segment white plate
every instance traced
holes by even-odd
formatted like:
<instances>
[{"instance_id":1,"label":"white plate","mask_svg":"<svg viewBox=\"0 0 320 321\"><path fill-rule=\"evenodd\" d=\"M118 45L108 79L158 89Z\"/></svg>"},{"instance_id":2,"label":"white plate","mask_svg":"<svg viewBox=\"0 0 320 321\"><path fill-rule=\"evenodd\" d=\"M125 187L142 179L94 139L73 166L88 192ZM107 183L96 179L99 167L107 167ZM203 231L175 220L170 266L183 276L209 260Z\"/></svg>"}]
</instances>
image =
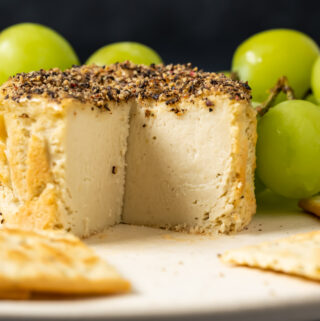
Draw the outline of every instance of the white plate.
<instances>
[{"instance_id":1,"label":"white plate","mask_svg":"<svg viewBox=\"0 0 320 321\"><path fill-rule=\"evenodd\" d=\"M133 287L132 294L96 298L69 300L19 302L9 301L0 301L0 319L11 318L48 319L87 318L91 320L95 318L113 319L118 318L125 320L139 319L144 316L158 320L163 317L175 319L189 316L190 320L196 318L202 320L211 318L229 320L235 317L239 320L310 320L320 317L320 284L302 279L274 273L245 268L237 268L223 265L216 256L228 249L303 232L319 229L320 222L317 218L301 212L289 202L284 204L266 194L270 204L257 214L248 229L236 235L211 237L184 234L149 228L124 225L120 225L90 239L87 243L95 248L100 255L116 266L127 279L131 280Z\"/></svg>"}]
</instances>

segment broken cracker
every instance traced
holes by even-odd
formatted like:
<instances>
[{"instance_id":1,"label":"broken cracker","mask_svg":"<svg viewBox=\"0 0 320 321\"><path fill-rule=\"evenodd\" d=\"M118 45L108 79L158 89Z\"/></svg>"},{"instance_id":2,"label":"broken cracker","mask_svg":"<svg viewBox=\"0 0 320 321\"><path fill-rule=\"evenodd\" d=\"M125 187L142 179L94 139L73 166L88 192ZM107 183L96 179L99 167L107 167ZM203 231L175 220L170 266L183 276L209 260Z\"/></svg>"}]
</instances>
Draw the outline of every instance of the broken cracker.
<instances>
[{"instance_id":1,"label":"broken cracker","mask_svg":"<svg viewBox=\"0 0 320 321\"><path fill-rule=\"evenodd\" d=\"M290 237L278 240L266 242L257 245L249 246L242 248L228 251L221 256L221 260L226 263L257 268L270 270L303 277L310 279L320 281L320 231L315 231L307 233L294 235Z\"/></svg>"},{"instance_id":2,"label":"broken cracker","mask_svg":"<svg viewBox=\"0 0 320 321\"><path fill-rule=\"evenodd\" d=\"M86 245L76 237L63 231L31 231L9 228L0 228L0 298L15 299L22 299L27 298L34 293L49 293L68 295L88 295L92 294L99 295L103 294L127 292L130 288L130 283L121 277L115 269L100 258Z\"/></svg>"},{"instance_id":3,"label":"broken cracker","mask_svg":"<svg viewBox=\"0 0 320 321\"><path fill-rule=\"evenodd\" d=\"M304 199L300 200L298 204L302 209L315 215L319 217L320 217L320 194L317 194L317 195Z\"/></svg>"}]
</instances>

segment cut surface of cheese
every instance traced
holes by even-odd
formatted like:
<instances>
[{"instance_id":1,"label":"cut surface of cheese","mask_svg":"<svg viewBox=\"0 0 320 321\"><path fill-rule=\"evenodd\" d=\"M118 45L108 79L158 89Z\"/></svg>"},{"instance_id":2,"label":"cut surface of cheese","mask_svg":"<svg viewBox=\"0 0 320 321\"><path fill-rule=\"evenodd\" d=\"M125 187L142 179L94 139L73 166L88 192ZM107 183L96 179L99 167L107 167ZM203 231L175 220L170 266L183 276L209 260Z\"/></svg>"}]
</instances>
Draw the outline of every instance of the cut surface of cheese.
<instances>
[{"instance_id":1,"label":"cut surface of cheese","mask_svg":"<svg viewBox=\"0 0 320 321\"><path fill-rule=\"evenodd\" d=\"M117 106L109 104L110 112L93 111L87 106L80 107L74 104L67 115L66 150L65 203L72 221L72 231L78 235L88 235L104 227L120 223L125 180L125 155L127 148L129 106Z\"/></svg>"},{"instance_id":2,"label":"cut surface of cheese","mask_svg":"<svg viewBox=\"0 0 320 321\"><path fill-rule=\"evenodd\" d=\"M57 69L17 75L0 88L0 209L3 225L44 229L63 228L83 238L120 222L202 233L228 232L241 230L250 220L255 211L253 176L255 164L256 120L255 112L250 105L250 92L247 85L218 74L201 72L189 65L141 66L126 62L109 66L105 68L94 66L75 67L64 72Z\"/></svg>"},{"instance_id":3,"label":"cut surface of cheese","mask_svg":"<svg viewBox=\"0 0 320 321\"><path fill-rule=\"evenodd\" d=\"M248 223L254 211L254 197L251 182L255 157L253 148L255 140L254 124L252 118L253 111L245 104L230 104L227 100L217 97L209 97L210 101L214 101L214 108L211 112L205 107L187 103L181 103L178 108L185 111L180 115L169 111L165 103L136 105L131 114L130 132L128 141L126 185L124 202L123 219L126 223L169 228L197 232L209 232L213 230L224 232L239 230ZM248 207L241 205L247 203L252 207ZM151 116L145 117L146 112Z\"/></svg>"}]
</instances>

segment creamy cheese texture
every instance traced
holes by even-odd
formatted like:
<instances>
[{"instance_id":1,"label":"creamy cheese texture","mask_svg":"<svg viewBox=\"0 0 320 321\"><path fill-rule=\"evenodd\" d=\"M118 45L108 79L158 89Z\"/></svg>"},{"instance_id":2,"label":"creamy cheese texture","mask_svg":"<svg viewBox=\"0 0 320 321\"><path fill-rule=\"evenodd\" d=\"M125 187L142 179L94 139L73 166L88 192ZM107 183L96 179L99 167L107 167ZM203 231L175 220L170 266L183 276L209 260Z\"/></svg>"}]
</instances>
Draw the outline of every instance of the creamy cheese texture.
<instances>
[{"instance_id":1,"label":"creamy cheese texture","mask_svg":"<svg viewBox=\"0 0 320 321\"><path fill-rule=\"evenodd\" d=\"M248 224L255 211L254 183L256 128L256 114L250 104L250 89L247 84L233 81L223 75L199 71L189 65L147 66L135 65L128 62L105 67L91 66L75 67L63 72L57 69L16 75L0 88L0 226L16 226L34 229L64 229L84 238L121 222L198 233L226 233L240 230Z\"/></svg>"},{"instance_id":2,"label":"creamy cheese texture","mask_svg":"<svg viewBox=\"0 0 320 321\"><path fill-rule=\"evenodd\" d=\"M73 232L78 235L88 235L95 231L101 230L105 226L109 226L120 222L125 180L125 155L127 148L127 139L129 127L129 114L130 106L114 106L110 105L110 112L102 112L96 109L92 111L88 106L74 106L68 111L66 121L65 148L66 152L65 169L65 191L63 198L71 220L71 227Z\"/></svg>"},{"instance_id":3,"label":"creamy cheese texture","mask_svg":"<svg viewBox=\"0 0 320 321\"><path fill-rule=\"evenodd\" d=\"M246 212L239 213L240 205L235 201L246 197L253 199L252 190L248 193L247 189L252 179L252 170L246 173L247 164L251 168L254 161L254 155L248 151L248 146L253 144L253 133L250 138L246 132L252 125L252 117L246 115L246 108L251 113L250 107L243 104L231 104L225 99L210 97L215 103L211 109L188 103L180 103L179 110L185 111L179 115L173 112L168 112L167 104L141 105L136 105L131 112L129 143L127 155L127 169L123 216L123 221L127 223L201 232L239 230L250 219L253 209Z\"/></svg>"}]
</instances>

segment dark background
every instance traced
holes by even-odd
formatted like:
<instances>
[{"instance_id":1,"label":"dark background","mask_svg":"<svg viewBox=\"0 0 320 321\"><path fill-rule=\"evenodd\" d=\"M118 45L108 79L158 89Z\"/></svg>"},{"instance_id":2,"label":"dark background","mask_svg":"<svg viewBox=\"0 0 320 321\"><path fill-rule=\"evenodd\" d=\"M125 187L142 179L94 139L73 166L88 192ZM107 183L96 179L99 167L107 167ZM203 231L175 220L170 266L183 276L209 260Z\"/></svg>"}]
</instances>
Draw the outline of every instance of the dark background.
<instances>
[{"instance_id":1,"label":"dark background","mask_svg":"<svg viewBox=\"0 0 320 321\"><path fill-rule=\"evenodd\" d=\"M217 71L229 69L233 52L240 43L249 36L262 30L281 27L298 29L308 34L320 44L320 0L311 1L251 0L223 0L219 1L201 0L112 0L108 1L96 0L87 1L59 0L50 1L30 0L0 0L0 29L19 22L37 22L50 26L59 32L70 41L83 63L96 49L106 44L119 41L137 41L149 45L158 52L166 63L175 62L191 62L195 65L210 71Z\"/></svg>"}]
</instances>

